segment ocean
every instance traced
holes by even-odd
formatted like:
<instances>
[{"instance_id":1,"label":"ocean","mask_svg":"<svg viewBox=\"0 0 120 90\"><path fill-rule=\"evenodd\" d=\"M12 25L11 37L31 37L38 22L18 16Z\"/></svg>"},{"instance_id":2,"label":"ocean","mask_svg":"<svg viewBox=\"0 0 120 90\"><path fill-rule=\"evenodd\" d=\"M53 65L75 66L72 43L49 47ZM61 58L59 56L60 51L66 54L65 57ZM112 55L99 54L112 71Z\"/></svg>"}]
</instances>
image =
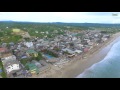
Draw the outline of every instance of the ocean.
<instances>
[{"instance_id":1,"label":"ocean","mask_svg":"<svg viewBox=\"0 0 120 90\"><path fill-rule=\"evenodd\" d=\"M110 49L108 53L107 54L104 59L97 63L93 64L90 68L86 69L83 73L77 76L76 78L120 78L120 37L118 37L118 38L104 49L103 49L104 51L108 49ZM112 45L111 49L110 46L110 45Z\"/></svg>"}]
</instances>

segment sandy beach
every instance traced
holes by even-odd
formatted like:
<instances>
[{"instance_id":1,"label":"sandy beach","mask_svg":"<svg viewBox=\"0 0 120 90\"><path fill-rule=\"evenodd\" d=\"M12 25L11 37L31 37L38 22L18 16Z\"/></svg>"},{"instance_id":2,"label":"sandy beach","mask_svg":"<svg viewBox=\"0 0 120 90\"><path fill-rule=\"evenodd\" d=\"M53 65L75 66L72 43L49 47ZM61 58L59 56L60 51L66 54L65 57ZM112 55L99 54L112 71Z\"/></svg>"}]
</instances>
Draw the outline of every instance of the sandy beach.
<instances>
[{"instance_id":1,"label":"sandy beach","mask_svg":"<svg viewBox=\"0 0 120 90\"><path fill-rule=\"evenodd\" d=\"M83 71L91 66L96 63L100 61L106 56L113 44L117 42L119 40L120 32L119 33L113 34L110 39L109 39L105 42L101 44L96 47L95 47L91 50L85 55L84 56L85 58L84 59L80 59L80 57L78 56L75 57L73 61L72 59L72 61L65 64L64 66L60 67L56 67L53 65L51 65L51 69L48 71L44 73L42 73L38 76L34 77L37 78L74 78L76 77L83 72Z\"/></svg>"}]
</instances>

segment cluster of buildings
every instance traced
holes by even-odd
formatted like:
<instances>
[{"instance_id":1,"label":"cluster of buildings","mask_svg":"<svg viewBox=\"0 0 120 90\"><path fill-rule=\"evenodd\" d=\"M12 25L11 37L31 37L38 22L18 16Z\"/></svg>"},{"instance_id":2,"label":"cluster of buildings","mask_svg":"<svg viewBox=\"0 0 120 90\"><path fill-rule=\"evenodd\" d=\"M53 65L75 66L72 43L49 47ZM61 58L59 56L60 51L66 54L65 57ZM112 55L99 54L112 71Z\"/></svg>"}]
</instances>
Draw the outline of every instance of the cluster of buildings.
<instances>
[{"instance_id":1,"label":"cluster of buildings","mask_svg":"<svg viewBox=\"0 0 120 90\"><path fill-rule=\"evenodd\" d=\"M23 39L24 40L20 42L15 44L14 42L8 43L10 44L4 43L2 43L0 47L0 61L2 62L4 70L8 78L10 77L13 78L17 78L22 77L20 78L30 77L36 75L45 70L49 70L47 69L51 67L49 66L50 62L52 64L58 62L64 58L71 58L82 54L87 52L92 48L95 46L99 45L100 43L105 42L109 37L110 39L110 35L101 33L100 31L94 31L96 30L90 31L85 31L77 32L77 33L66 30L64 35L59 35L53 38L33 38L28 41L26 41ZM19 32L19 30L14 30L15 33ZM2 73L2 69L0 69L1 71Z\"/></svg>"}]
</instances>

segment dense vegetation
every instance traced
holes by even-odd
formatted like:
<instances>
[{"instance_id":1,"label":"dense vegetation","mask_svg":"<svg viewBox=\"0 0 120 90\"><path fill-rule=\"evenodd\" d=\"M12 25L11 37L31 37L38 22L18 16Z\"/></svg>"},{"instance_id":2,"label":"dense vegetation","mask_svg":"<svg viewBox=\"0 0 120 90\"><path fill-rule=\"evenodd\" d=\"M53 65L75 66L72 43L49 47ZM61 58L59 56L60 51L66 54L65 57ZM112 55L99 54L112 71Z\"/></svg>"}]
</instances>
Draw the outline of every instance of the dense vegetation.
<instances>
[{"instance_id":1,"label":"dense vegetation","mask_svg":"<svg viewBox=\"0 0 120 90\"><path fill-rule=\"evenodd\" d=\"M13 28L17 28L27 32L32 36L43 38L43 37L47 39L48 38L52 38L56 36L57 35L64 34L65 32L63 31L68 30L101 30L105 31L109 33L117 33L115 32L120 31L120 25L118 24L104 24L88 23L58 23L60 22L54 23L40 23L24 22L19 22L3 21L5 22L0 22L0 42L4 42L6 43L13 42L17 42L23 38L19 35L14 35L12 34L12 30Z\"/></svg>"}]
</instances>

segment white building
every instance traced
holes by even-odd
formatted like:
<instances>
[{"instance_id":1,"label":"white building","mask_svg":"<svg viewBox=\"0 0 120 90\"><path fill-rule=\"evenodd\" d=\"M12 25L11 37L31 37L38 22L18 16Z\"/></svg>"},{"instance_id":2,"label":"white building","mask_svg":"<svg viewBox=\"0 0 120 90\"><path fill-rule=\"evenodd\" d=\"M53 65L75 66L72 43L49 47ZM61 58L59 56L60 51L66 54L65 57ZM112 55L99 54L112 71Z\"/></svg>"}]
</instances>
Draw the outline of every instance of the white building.
<instances>
[{"instance_id":1,"label":"white building","mask_svg":"<svg viewBox=\"0 0 120 90\"><path fill-rule=\"evenodd\" d=\"M29 48L33 48L34 47L32 42L24 42L24 46L25 45Z\"/></svg>"},{"instance_id":2,"label":"white building","mask_svg":"<svg viewBox=\"0 0 120 90\"><path fill-rule=\"evenodd\" d=\"M17 71L21 69L19 62L16 60L16 56L15 55L7 54L5 55L1 58L2 63L6 73L8 74L6 75L8 75Z\"/></svg>"},{"instance_id":3,"label":"white building","mask_svg":"<svg viewBox=\"0 0 120 90\"><path fill-rule=\"evenodd\" d=\"M108 40L108 38L102 38L102 41L104 41Z\"/></svg>"},{"instance_id":4,"label":"white building","mask_svg":"<svg viewBox=\"0 0 120 90\"><path fill-rule=\"evenodd\" d=\"M9 73L14 70L19 70L20 68L19 64L14 64L10 65L7 67L6 68L7 73Z\"/></svg>"}]
</instances>

